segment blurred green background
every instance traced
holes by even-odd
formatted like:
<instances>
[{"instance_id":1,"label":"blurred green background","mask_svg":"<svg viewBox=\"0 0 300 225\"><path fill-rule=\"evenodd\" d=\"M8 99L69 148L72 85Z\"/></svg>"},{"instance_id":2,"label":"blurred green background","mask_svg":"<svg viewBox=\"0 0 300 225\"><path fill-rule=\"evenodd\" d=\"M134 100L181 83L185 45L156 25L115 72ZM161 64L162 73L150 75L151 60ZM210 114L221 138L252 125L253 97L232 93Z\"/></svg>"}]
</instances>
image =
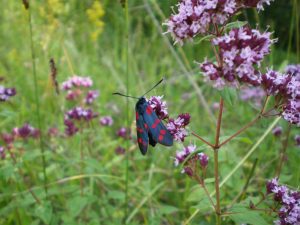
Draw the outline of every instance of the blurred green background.
<instances>
[{"instance_id":1,"label":"blurred green background","mask_svg":"<svg viewBox=\"0 0 300 225\"><path fill-rule=\"evenodd\" d=\"M126 211L126 199L125 188L128 183L127 216L127 224L180 224L188 219L197 208L199 212L190 224L214 224L214 217L206 203L201 190L197 185L173 166L173 158L176 151L181 149L182 145L177 144L170 148L159 146L150 149L146 157L141 156L135 143L118 138L115 133L121 127L127 125L126 99L110 94L116 91L126 93L127 86L129 95L139 96L164 76L165 82L153 91L150 95L163 95L168 104L169 114L174 117L181 113L190 112L192 119L189 128L212 142L214 137L216 112L212 108L213 103L219 102L220 94L202 81L197 62L202 62L205 57L211 58L213 54L208 42L188 43L182 47L174 46L170 36L161 34L167 29L162 24L172 11L171 6L175 5L177 1L129 0L129 31L126 30L125 10L119 1L97 1L91 0L81 1L45 0L43 1L30 1L31 23L32 27L41 118L41 124L45 134L50 127L57 127L62 134L64 129L63 114L68 106L64 99L64 93L57 95L51 85L49 63L50 57L55 60L58 71L58 79L60 83L72 75L90 76L94 82L94 89L101 91L95 107L101 116L109 115L114 118L114 126L101 128L97 122L82 135L77 135L71 138L60 137L52 139L45 138L45 150L48 193L46 197L43 186L43 167L39 144L36 140L18 144L24 149L24 153L15 166L9 158L0 162L0 224L123 224ZM0 132L7 132L27 121L37 128L38 122L32 68L32 48L30 43L29 16L21 1L1 1L0 14L0 75L6 79L3 85L17 88L17 94L9 103L0 103ZM248 20L251 25L260 29L274 31L273 37L278 39L270 55L264 62L264 66L282 70L288 64L299 63L300 59L299 15L300 3L296 0L277 0L259 14L254 10L247 10L236 16L240 21ZM273 177L281 146L280 140L269 134L240 168L230 177L221 190L223 204L229 204L242 188L255 160L259 160L247 191L249 196L256 197L264 190L265 180ZM270 118L261 121L223 149L220 154L220 179L224 179L262 135L274 119ZM258 112L253 105L241 101L236 97L230 101L226 101L222 131L222 138L228 136L252 119ZM281 180L296 188L299 184L300 173L298 164L300 153L291 140L288 151L288 160L283 169ZM86 156L84 163L84 196L80 195L79 173L80 155L79 146L83 143ZM134 101L129 100L129 122L134 136ZM117 146L129 147L128 166L125 155L116 155L115 150ZM30 186L41 201L38 205L28 190ZM187 137L185 144L192 143L203 145L192 137ZM208 178L213 178L212 162L208 169ZM22 168L27 185L16 170ZM208 188L213 191L213 182L208 179ZM280 120L280 124L286 131L287 123ZM293 129L291 137L300 130ZM129 47L127 59L127 31ZM212 158L211 151L203 150ZM228 218L226 224L234 224ZM127 66L130 74L127 81ZM126 181L126 171L128 167L128 176Z\"/></svg>"}]
</instances>

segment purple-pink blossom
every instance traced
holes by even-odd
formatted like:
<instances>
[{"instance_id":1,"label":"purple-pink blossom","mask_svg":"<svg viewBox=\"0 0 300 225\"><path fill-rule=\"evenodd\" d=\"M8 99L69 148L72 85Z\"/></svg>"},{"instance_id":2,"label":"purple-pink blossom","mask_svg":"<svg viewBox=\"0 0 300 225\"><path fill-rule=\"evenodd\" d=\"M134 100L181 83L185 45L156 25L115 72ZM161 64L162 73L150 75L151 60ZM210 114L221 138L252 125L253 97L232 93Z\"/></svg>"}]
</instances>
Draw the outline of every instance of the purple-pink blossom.
<instances>
[{"instance_id":1,"label":"purple-pink blossom","mask_svg":"<svg viewBox=\"0 0 300 225\"><path fill-rule=\"evenodd\" d=\"M185 160L188 156L194 152L195 152L196 148L197 148L196 145L189 145L183 148L183 150L179 151L178 152L177 150L174 161L174 165L177 166L185 161Z\"/></svg>"},{"instance_id":2,"label":"purple-pink blossom","mask_svg":"<svg viewBox=\"0 0 300 225\"><path fill-rule=\"evenodd\" d=\"M165 33L170 33L176 43L183 44L183 41L188 39L192 40L196 35L201 34L207 34L210 29L212 25L221 25L225 24L228 19L232 16L239 10L244 8L253 7L263 10L263 4L265 3L269 5L271 0L246 0L242 1L234 0L209 0L211 1L203 0L181 0L176 6L176 10L173 10L173 13L167 21L163 24L167 26L167 32Z\"/></svg>"},{"instance_id":3,"label":"purple-pink blossom","mask_svg":"<svg viewBox=\"0 0 300 225\"><path fill-rule=\"evenodd\" d=\"M115 153L118 155L124 155L126 151L125 150L123 147L119 146L115 149Z\"/></svg>"},{"instance_id":4,"label":"purple-pink blossom","mask_svg":"<svg viewBox=\"0 0 300 225\"><path fill-rule=\"evenodd\" d=\"M12 144L13 143L15 138L13 134L9 133L3 133L2 135L2 139L5 144L8 145Z\"/></svg>"},{"instance_id":5,"label":"purple-pink blossom","mask_svg":"<svg viewBox=\"0 0 300 225\"><path fill-rule=\"evenodd\" d=\"M214 38L212 41L213 45L218 46L219 50L219 54L220 64L216 64L207 60L200 64L200 68L206 80L211 82L215 88L220 89L224 88L224 86L229 86L236 87L242 83L254 86L260 85L261 81L261 75L258 69L263 58L270 53L270 47L276 41L271 38L271 32L260 33L257 29L251 29L247 26L244 27L232 29L229 33L222 36Z\"/></svg>"},{"instance_id":6,"label":"purple-pink blossom","mask_svg":"<svg viewBox=\"0 0 300 225\"><path fill-rule=\"evenodd\" d=\"M166 101L164 101L162 100L163 96L153 96L149 98L148 102L158 117L159 118L163 120L164 119L168 118L168 114Z\"/></svg>"},{"instance_id":7,"label":"purple-pink blossom","mask_svg":"<svg viewBox=\"0 0 300 225\"><path fill-rule=\"evenodd\" d=\"M234 0L225 0L221 1L215 0L208 1L204 0L182 0L176 5L177 9L177 13L172 14L171 17L164 23L168 27L166 32L171 34L175 41L175 43L179 42L178 43L182 44L184 40L194 38L195 35L207 33L209 27L212 23L217 24L224 24L228 19L232 15L238 10L238 3Z\"/></svg>"},{"instance_id":8,"label":"purple-pink blossom","mask_svg":"<svg viewBox=\"0 0 300 225\"><path fill-rule=\"evenodd\" d=\"M73 88L83 87L86 88L91 87L93 84L93 82L90 77L85 77L74 75L67 80L62 83L62 89L65 90L69 90Z\"/></svg>"},{"instance_id":9,"label":"purple-pink blossom","mask_svg":"<svg viewBox=\"0 0 300 225\"><path fill-rule=\"evenodd\" d=\"M276 126L272 131L273 135L277 137L281 135L283 130L281 126Z\"/></svg>"},{"instance_id":10,"label":"purple-pink blossom","mask_svg":"<svg viewBox=\"0 0 300 225\"><path fill-rule=\"evenodd\" d=\"M209 158L206 154L201 152L201 153L198 154L198 157L201 167L204 169L207 167Z\"/></svg>"},{"instance_id":11,"label":"purple-pink blossom","mask_svg":"<svg viewBox=\"0 0 300 225\"><path fill-rule=\"evenodd\" d=\"M69 119L65 119L64 121L65 129L65 134L68 136L72 136L76 134L79 130L78 126L77 128L73 121Z\"/></svg>"},{"instance_id":12,"label":"purple-pink blossom","mask_svg":"<svg viewBox=\"0 0 300 225\"><path fill-rule=\"evenodd\" d=\"M296 65L290 64L292 65L288 65L285 69L285 73L292 75L296 75L300 74L300 64L294 64Z\"/></svg>"},{"instance_id":13,"label":"purple-pink blossom","mask_svg":"<svg viewBox=\"0 0 300 225\"><path fill-rule=\"evenodd\" d=\"M174 140L183 142L185 137L189 134L185 128L189 123L190 121L190 115L187 113L179 115L176 119L169 119L168 123L167 123L166 127L174 138Z\"/></svg>"},{"instance_id":14,"label":"purple-pink blossom","mask_svg":"<svg viewBox=\"0 0 300 225\"><path fill-rule=\"evenodd\" d=\"M13 96L17 95L16 94L16 89L14 88L6 88L0 85L0 101L6 101Z\"/></svg>"},{"instance_id":15,"label":"purple-pink blossom","mask_svg":"<svg viewBox=\"0 0 300 225\"><path fill-rule=\"evenodd\" d=\"M80 120L89 121L98 116L97 115L97 114L92 111L94 110L90 109L86 109L82 107L74 107L65 114L65 118L68 119L70 119L80 121Z\"/></svg>"},{"instance_id":16,"label":"purple-pink blossom","mask_svg":"<svg viewBox=\"0 0 300 225\"><path fill-rule=\"evenodd\" d=\"M278 94L283 95L285 95L287 91L287 85L291 80L291 76L289 76L285 74L283 74L277 71L271 70L269 69L266 73L262 75L262 83L261 81L262 86L268 95L272 95L274 96Z\"/></svg>"},{"instance_id":17,"label":"purple-pink blossom","mask_svg":"<svg viewBox=\"0 0 300 225\"><path fill-rule=\"evenodd\" d=\"M286 87L286 94L287 98L286 103L283 108L283 112L282 114L283 118L289 122L298 126L300 126L300 73L294 73L291 77L290 81L289 82Z\"/></svg>"},{"instance_id":18,"label":"purple-pink blossom","mask_svg":"<svg viewBox=\"0 0 300 225\"><path fill-rule=\"evenodd\" d=\"M35 128L28 124L30 123L26 123L21 127L17 127L13 129L13 133L15 137L18 137L23 139L27 139L31 137L34 138L38 138L40 135L40 131L36 128Z\"/></svg>"},{"instance_id":19,"label":"purple-pink blossom","mask_svg":"<svg viewBox=\"0 0 300 225\"><path fill-rule=\"evenodd\" d=\"M116 133L118 137L120 137L126 139L130 138L130 130L125 127L121 127Z\"/></svg>"},{"instance_id":20,"label":"purple-pink blossom","mask_svg":"<svg viewBox=\"0 0 300 225\"><path fill-rule=\"evenodd\" d=\"M259 10L264 10L264 9L263 5L265 4L270 5L270 2L274 0L243 0L243 5L244 3L245 7L255 7Z\"/></svg>"},{"instance_id":21,"label":"purple-pink blossom","mask_svg":"<svg viewBox=\"0 0 300 225\"><path fill-rule=\"evenodd\" d=\"M274 221L275 224L282 225L291 225L300 224L300 192L291 190L286 186L278 184L278 180L279 179L275 178L267 182L266 186L267 192L268 195L273 194L273 199L276 203L276 207L280 209L277 212L278 220Z\"/></svg>"},{"instance_id":22,"label":"purple-pink blossom","mask_svg":"<svg viewBox=\"0 0 300 225\"><path fill-rule=\"evenodd\" d=\"M100 121L99 121L102 126L112 126L113 122L113 120L111 116L104 116L100 118Z\"/></svg>"},{"instance_id":23,"label":"purple-pink blossom","mask_svg":"<svg viewBox=\"0 0 300 225\"><path fill-rule=\"evenodd\" d=\"M99 96L99 92L96 90L89 90L86 95L85 99L85 103L88 104L92 104L97 97Z\"/></svg>"}]
</instances>

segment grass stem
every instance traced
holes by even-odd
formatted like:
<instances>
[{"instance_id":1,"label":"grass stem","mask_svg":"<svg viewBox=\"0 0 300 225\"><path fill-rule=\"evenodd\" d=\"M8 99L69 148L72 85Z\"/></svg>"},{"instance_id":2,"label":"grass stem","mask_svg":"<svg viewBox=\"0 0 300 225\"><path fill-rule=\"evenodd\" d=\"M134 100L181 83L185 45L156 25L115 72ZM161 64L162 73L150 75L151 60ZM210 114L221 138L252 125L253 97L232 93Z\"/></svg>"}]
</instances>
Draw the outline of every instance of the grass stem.
<instances>
[{"instance_id":1,"label":"grass stem","mask_svg":"<svg viewBox=\"0 0 300 225\"><path fill-rule=\"evenodd\" d=\"M36 115L38 122L38 127L40 131L40 136L39 140L40 144L40 149L42 157L43 176L45 191L47 197L47 192L48 194L46 183L47 185L46 165L46 161L44 152L43 135L43 130L40 112L39 92L38 87L35 58L36 58L35 54L33 36L32 20L31 11L31 7L29 7L28 12L28 20L30 35L31 59L32 58L32 69L34 85L34 90L36 109Z\"/></svg>"}]
</instances>

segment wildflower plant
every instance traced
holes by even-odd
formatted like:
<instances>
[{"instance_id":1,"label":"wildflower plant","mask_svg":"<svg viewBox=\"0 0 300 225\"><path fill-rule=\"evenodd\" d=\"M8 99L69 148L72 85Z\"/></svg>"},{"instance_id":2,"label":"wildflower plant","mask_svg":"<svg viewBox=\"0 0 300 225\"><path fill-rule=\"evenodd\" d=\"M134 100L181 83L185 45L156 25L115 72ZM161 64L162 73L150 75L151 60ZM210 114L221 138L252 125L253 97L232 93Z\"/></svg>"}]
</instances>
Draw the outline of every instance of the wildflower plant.
<instances>
[{"instance_id":1,"label":"wildflower plant","mask_svg":"<svg viewBox=\"0 0 300 225\"><path fill-rule=\"evenodd\" d=\"M219 112L216 124L215 142L211 143L194 132L190 133L213 150L215 190L216 198L214 202L206 188L204 180L198 175L207 170L208 156L203 153L194 154L196 147L191 144L175 154L175 166L183 164L182 172L197 181L205 191L216 214L216 225L221 224L221 216L225 214L221 200L219 177L219 151L222 151L222 147L263 118L274 116L279 116L291 124L283 141L283 148L277 172L279 175L281 170L287 145L288 138L292 125L300 126L300 88L299 65L289 65L284 72L275 71L271 66L264 68L261 64L270 53L272 45L278 40L272 37L272 32L267 30L263 31L251 28L247 22L231 22L232 18L239 12L248 8L255 8L259 11L264 10L264 6L272 4L270 0L258 0L254 1L242 0L181 0L173 9L173 13L163 24L166 28L166 34L170 33L175 44L183 45L188 41L192 41L201 35L210 42L214 53L214 59L206 59L202 62L198 63L202 79L222 94L218 108ZM250 122L224 140L220 140L223 110L224 106L224 89L242 89L241 97L243 101L254 100L255 107L259 109L259 114ZM185 121L189 121L189 116L179 115L177 119L169 119L167 126L170 131L177 130L173 135L175 140L184 141L186 134L184 130ZM274 135L279 136L282 131L278 127L273 130ZM235 216L230 216L233 221ZM291 209L285 209L286 213ZM276 224L284 224L277 221ZM285 224L296 224L295 222Z\"/></svg>"},{"instance_id":2,"label":"wildflower plant","mask_svg":"<svg viewBox=\"0 0 300 225\"><path fill-rule=\"evenodd\" d=\"M103 17L105 13L104 8L101 2L95 0L90 8L86 10L86 13L90 22L93 26L93 32L91 32L90 36L93 41L95 41L97 40L99 36L103 31L104 26Z\"/></svg>"}]
</instances>

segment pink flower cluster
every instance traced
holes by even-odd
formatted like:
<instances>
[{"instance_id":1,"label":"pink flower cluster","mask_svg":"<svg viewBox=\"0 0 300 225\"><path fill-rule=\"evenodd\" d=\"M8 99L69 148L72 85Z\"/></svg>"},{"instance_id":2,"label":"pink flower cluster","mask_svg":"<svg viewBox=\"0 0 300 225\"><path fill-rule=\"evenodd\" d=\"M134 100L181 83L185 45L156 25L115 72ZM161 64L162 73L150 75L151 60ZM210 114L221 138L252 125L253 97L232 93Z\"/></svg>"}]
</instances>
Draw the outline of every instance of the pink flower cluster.
<instances>
[{"instance_id":1,"label":"pink flower cluster","mask_svg":"<svg viewBox=\"0 0 300 225\"><path fill-rule=\"evenodd\" d=\"M188 156L194 152L195 152L196 148L197 148L196 145L189 145L186 147L184 147L182 151L178 151L176 154L174 162L174 165L177 166L185 161Z\"/></svg>"},{"instance_id":2,"label":"pink flower cluster","mask_svg":"<svg viewBox=\"0 0 300 225\"><path fill-rule=\"evenodd\" d=\"M70 78L62 83L62 89L65 90L71 90L73 88L77 88L82 87L87 88L92 86L93 84L93 82L90 77L86 77L76 76L77 75L70 77Z\"/></svg>"},{"instance_id":3,"label":"pink flower cluster","mask_svg":"<svg viewBox=\"0 0 300 225\"><path fill-rule=\"evenodd\" d=\"M263 9L263 3L270 4L270 0L246 0L242 1L238 0L181 0L177 5L177 13L172 14L170 18L163 24L167 26L167 33L171 33L172 36L176 43L182 44L184 40L193 38L199 34L205 34L209 32L210 26L215 25L223 25L233 15L239 10L243 8L252 7L256 7L259 9Z\"/></svg>"},{"instance_id":4,"label":"pink flower cluster","mask_svg":"<svg viewBox=\"0 0 300 225\"><path fill-rule=\"evenodd\" d=\"M66 99L70 101L74 101L81 106L76 106L72 108L66 112L64 117L65 131L66 135L71 136L77 133L79 130L78 126L83 126L82 122L88 122L98 116L98 114L94 112L91 106L92 104L99 95L99 92L96 90L91 90L87 89L93 85L93 81L89 77L73 76L66 81L62 83L62 89L67 91Z\"/></svg>"},{"instance_id":5,"label":"pink flower cluster","mask_svg":"<svg viewBox=\"0 0 300 225\"><path fill-rule=\"evenodd\" d=\"M70 101L75 101L80 99L82 95L86 95L83 101L84 101L85 104L92 104L95 99L99 96L99 92L96 90L88 90L88 91L85 89L92 87L93 83L93 82L90 77L72 76L67 80L62 83L62 89L66 91L67 91L66 99Z\"/></svg>"},{"instance_id":6,"label":"pink flower cluster","mask_svg":"<svg viewBox=\"0 0 300 225\"><path fill-rule=\"evenodd\" d=\"M39 129L33 127L28 123L26 123L22 126L13 128L11 132L7 133L3 133L1 134L1 138L4 144L4 146L0 146L0 157L3 159L5 159L6 154L5 153L6 150L10 150L13 146L14 142L19 139L22 140L27 140L31 138L36 139L40 137L40 133Z\"/></svg>"},{"instance_id":7,"label":"pink flower cluster","mask_svg":"<svg viewBox=\"0 0 300 225\"><path fill-rule=\"evenodd\" d=\"M163 96L152 96L148 101L151 107L155 112L160 119L167 119L168 123L167 123L166 127L174 138L174 140L183 142L185 137L189 134L188 133L186 129L186 127L190 122L190 116L188 113L182 114L179 115L176 119L170 118L169 117L167 109L167 105L165 101L162 100Z\"/></svg>"},{"instance_id":8,"label":"pink flower cluster","mask_svg":"<svg viewBox=\"0 0 300 225\"><path fill-rule=\"evenodd\" d=\"M99 96L99 92L96 90L92 90L88 91L88 92L85 98L85 103L88 104L92 104L97 97Z\"/></svg>"},{"instance_id":9,"label":"pink flower cluster","mask_svg":"<svg viewBox=\"0 0 300 225\"><path fill-rule=\"evenodd\" d=\"M283 108L283 112L282 114L283 118L289 122L298 125L296 126L300 126L300 73L292 75L291 81L287 84L287 101Z\"/></svg>"},{"instance_id":10,"label":"pink flower cluster","mask_svg":"<svg viewBox=\"0 0 300 225\"><path fill-rule=\"evenodd\" d=\"M13 96L17 95L16 94L16 89L14 88L6 88L0 85L0 101L6 101Z\"/></svg>"},{"instance_id":11,"label":"pink flower cluster","mask_svg":"<svg viewBox=\"0 0 300 225\"><path fill-rule=\"evenodd\" d=\"M14 137L25 139L27 139L31 137L34 138L38 138L40 136L40 132L39 129L33 127L27 123L25 123L22 127L18 128L19 127L14 128L12 134L13 132Z\"/></svg>"},{"instance_id":12,"label":"pink flower cluster","mask_svg":"<svg viewBox=\"0 0 300 225\"><path fill-rule=\"evenodd\" d=\"M257 30L244 26L244 27L232 29L229 33L223 36L215 38L212 41L213 45L218 46L219 50L219 57L220 61L218 65L212 62L206 61L199 66L208 81L212 82L214 87L220 89L227 85L236 87L240 83L245 83L254 86L260 85L261 81L261 77L260 73L257 69L259 66L265 55L269 54L271 45L276 41L271 39L271 33L267 32L261 33Z\"/></svg>"},{"instance_id":13,"label":"pink flower cluster","mask_svg":"<svg viewBox=\"0 0 300 225\"><path fill-rule=\"evenodd\" d=\"M113 122L113 120L111 116L104 116L100 118L100 124L103 126L112 126Z\"/></svg>"},{"instance_id":14,"label":"pink flower cluster","mask_svg":"<svg viewBox=\"0 0 300 225\"><path fill-rule=\"evenodd\" d=\"M87 109L80 107L75 107L68 111L65 115L65 119L74 120L76 120L81 121L79 120L89 121L97 116L98 115L91 110L92 109Z\"/></svg>"},{"instance_id":15,"label":"pink flower cluster","mask_svg":"<svg viewBox=\"0 0 300 225\"><path fill-rule=\"evenodd\" d=\"M155 112L157 114L158 118L163 120L164 119L168 118L167 105L165 101L162 101L163 96L153 96L148 99L150 100L147 100L151 107Z\"/></svg>"},{"instance_id":16,"label":"pink flower cluster","mask_svg":"<svg viewBox=\"0 0 300 225\"><path fill-rule=\"evenodd\" d=\"M268 70L265 74L262 75L262 85L268 95L274 95L277 101L277 109L281 112L284 119L293 124L300 126L300 73L292 73L282 74L278 72L272 70Z\"/></svg>"},{"instance_id":17,"label":"pink flower cluster","mask_svg":"<svg viewBox=\"0 0 300 225\"><path fill-rule=\"evenodd\" d=\"M189 134L185 128L190 122L190 115L187 113L184 114L180 114L176 119L169 119L169 121L166 126L167 128L170 132L174 139L174 140L183 142L185 137Z\"/></svg>"},{"instance_id":18,"label":"pink flower cluster","mask_svg":"<svg viewBox=\"0 0 300 225\"><path fill-rule=\"evenodd\" d=\"M194 172L192 168L196 167L195 166L195 164L199 163L200 167L205 170L208 164L209 157L204 153L200 152L202 153L195 154L193 157L192 155L196 150L196 145L187 145L189 146L183 148L183 150L177 152L175 156L174 163L175 166L179 166L181 164L185 163L184 166L184 170L183 168L182 173L184 173L190 176L193 176Z\"/></svg>"},{"instance_id":19,"label":"pink flower cluster","mask_svg":"<svg viewBox=\"0 0 300 225\"><path fill-rule=\"evenodd\" d=\"M268 181L266 186L267 190L267 194L273 194L273 198L276 203L280 206L280 208L277 214L278 214L279 220L275 221L274 220L275 224L280 225L293 225L300 224L300 192L290 190L289 188L283 185L278 185L278 180L279 179L275 178L269 181Z\"/></svg>"},{"instance_id":20,"label":"pink flower cluster","mask_svg":"<svg viewBox=\"0 0 300 225\"><path fill-rule=\"evenodd\" d=\"M285 70L286 73L291 75L295 75L300 74L300 64L295 64L297 65L288 65Z\"/></svg>"}]
</instances>

